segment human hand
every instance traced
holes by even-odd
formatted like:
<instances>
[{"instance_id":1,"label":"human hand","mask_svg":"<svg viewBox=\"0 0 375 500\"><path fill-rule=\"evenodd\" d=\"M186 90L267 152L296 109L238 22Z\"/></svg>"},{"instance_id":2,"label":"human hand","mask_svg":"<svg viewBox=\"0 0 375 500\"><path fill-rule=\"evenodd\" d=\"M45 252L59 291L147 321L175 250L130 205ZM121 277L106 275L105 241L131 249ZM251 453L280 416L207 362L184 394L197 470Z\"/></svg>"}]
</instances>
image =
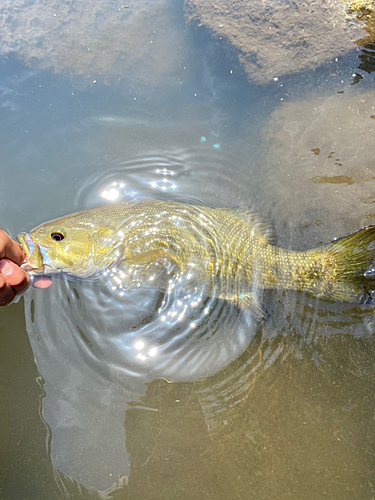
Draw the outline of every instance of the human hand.
<instances>
[{"instance_id":1,"label":"human hand","mask_svg":"<svg viewBox=\"0 0 375 500\"><path fill-rule=\"evenodd\" d=\"M4 231L0 229L0 306L5 306L12 302L16 294L20 293L28 287L31 279L29 274L19 267L26 258L24 251L20 245L9 237ZM35 287L46 288L51 285L52 281L50 278L45 277L41 277L40 280L36 279L33 284Z\"/></svg>"},{"instance_id":2,"label":"human hand","mask_svg":"<svg viewBox=\"0 0 375 500\"><path fill-rule=\"evenodd\" d=\"M26 256L21 246L7 235L4 231L0 229L0 306L8 305L14 298L16 294L24 290L29 285L30 277L26 272L22 270L19 266L24 260Z\"/></svg>"}]
</instances>

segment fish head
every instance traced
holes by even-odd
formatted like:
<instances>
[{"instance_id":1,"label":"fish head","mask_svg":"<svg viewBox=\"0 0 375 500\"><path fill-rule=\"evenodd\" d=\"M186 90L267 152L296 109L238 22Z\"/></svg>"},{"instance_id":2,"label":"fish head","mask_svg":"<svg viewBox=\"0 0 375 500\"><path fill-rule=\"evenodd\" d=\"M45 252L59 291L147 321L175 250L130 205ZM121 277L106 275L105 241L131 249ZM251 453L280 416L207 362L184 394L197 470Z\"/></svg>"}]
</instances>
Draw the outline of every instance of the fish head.
<instances>
[{"instance_id":1,"label":"fish head","mask_svg":"<svg viewBox=\"0 0 375 500\"><path fill-rule=\"evenodd\" d=\"M109 225L86 220L75 215L42 224L28 233L22 233L17 236L26 254L26 260L21 267L32 274L41 274L48 275L65 274L80 278L90 277L112 265L121 256L121 242L113 228Z\"/></svg>"}]
</instances>

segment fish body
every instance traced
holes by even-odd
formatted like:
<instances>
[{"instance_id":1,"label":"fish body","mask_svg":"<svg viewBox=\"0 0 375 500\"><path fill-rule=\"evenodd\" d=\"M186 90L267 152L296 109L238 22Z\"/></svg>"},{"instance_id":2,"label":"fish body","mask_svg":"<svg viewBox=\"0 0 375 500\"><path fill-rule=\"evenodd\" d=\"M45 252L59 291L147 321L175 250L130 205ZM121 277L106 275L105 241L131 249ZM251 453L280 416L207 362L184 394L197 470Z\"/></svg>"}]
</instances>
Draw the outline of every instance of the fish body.
<instances>
[{"instance_id":1,"label":"fish body","mask_svg":"<svg viewBox=\"0 0 375 500\"><path fill-rule=\"evenodd\" d=\"M42 224L28 233L21 233L18 238L26 253L27 260L23 267L31 273L52 276L58 274L80 279L97 278L115 266L120 269L143 271L145 279L152 280L153 276L150 269L155 270L155 266L166 267L177 277L183 277L208 286L209 294L217 298L231 301L244 308L248 307L261 316L262 312L256 297L257 291L265 289L289 289L312 293L316 296L349 301L365 295L368 287L373 284L375 251L375 226L369 226L324 246L303 252L282 249L273 244L271 231L252 211L241 208L235 209L211 208L164 201L150 200L146 201L114 203L86 210Z\"/></svg>"}]
</instances>

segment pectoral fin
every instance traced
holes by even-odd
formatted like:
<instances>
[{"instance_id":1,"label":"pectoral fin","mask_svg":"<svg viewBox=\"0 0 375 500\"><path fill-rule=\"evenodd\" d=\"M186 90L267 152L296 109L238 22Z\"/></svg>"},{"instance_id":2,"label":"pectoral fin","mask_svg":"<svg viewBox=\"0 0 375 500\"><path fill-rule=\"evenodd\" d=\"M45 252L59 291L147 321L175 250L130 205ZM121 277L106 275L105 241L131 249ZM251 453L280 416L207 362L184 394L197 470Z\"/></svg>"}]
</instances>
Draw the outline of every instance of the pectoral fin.
<instances>
[{"instance_id":1,"label":"pectoral fin","mask_svg":"<svg viewBox=\"0 0 375 500\"><path fill-rule=\"evenodd\" d=\"M176 272L176 264L179 265L172 253L167 250L160 249L148 251L125 259L118 263L116 267L111 269L112 280L114 280L114 285L124 289L137 288L158 288L162 290L166 288L166 281L171 273Z\"/></svg>"},{"instance_id":2,"label":"pectoral fin","mask_svg":"<svg viewBox=\"0 0 375 500\"><path fill-rule=\"evenodd\" d=\"M172 253L166 250L161 249L159 250L155 250L147 251L143 253L127 259L125 258L123 261L124 264L129 265L146 266L158 260L165 259L171 262L176 262Z\"/></svg>"}]
</instances>

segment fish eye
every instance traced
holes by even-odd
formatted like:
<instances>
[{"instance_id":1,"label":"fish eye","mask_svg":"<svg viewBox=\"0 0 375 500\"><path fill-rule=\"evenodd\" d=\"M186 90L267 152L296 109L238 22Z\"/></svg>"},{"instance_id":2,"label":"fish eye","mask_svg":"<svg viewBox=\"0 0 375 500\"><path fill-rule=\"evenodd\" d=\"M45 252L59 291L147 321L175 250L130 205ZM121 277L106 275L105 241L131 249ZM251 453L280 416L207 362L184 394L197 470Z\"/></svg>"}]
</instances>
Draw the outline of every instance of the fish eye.
<instances>
[{"instance_id":1,"label":"fish eye","mask_svg":"<svg viewBox=\"0 0 375 500\"><path fill-rule=\"evenodd\" d=\"M63 240L65 237L65 236L62 232L58 231L56 231L51 233L51 237L54 241L58 242Z\"/></svg>"}]
</instances>

